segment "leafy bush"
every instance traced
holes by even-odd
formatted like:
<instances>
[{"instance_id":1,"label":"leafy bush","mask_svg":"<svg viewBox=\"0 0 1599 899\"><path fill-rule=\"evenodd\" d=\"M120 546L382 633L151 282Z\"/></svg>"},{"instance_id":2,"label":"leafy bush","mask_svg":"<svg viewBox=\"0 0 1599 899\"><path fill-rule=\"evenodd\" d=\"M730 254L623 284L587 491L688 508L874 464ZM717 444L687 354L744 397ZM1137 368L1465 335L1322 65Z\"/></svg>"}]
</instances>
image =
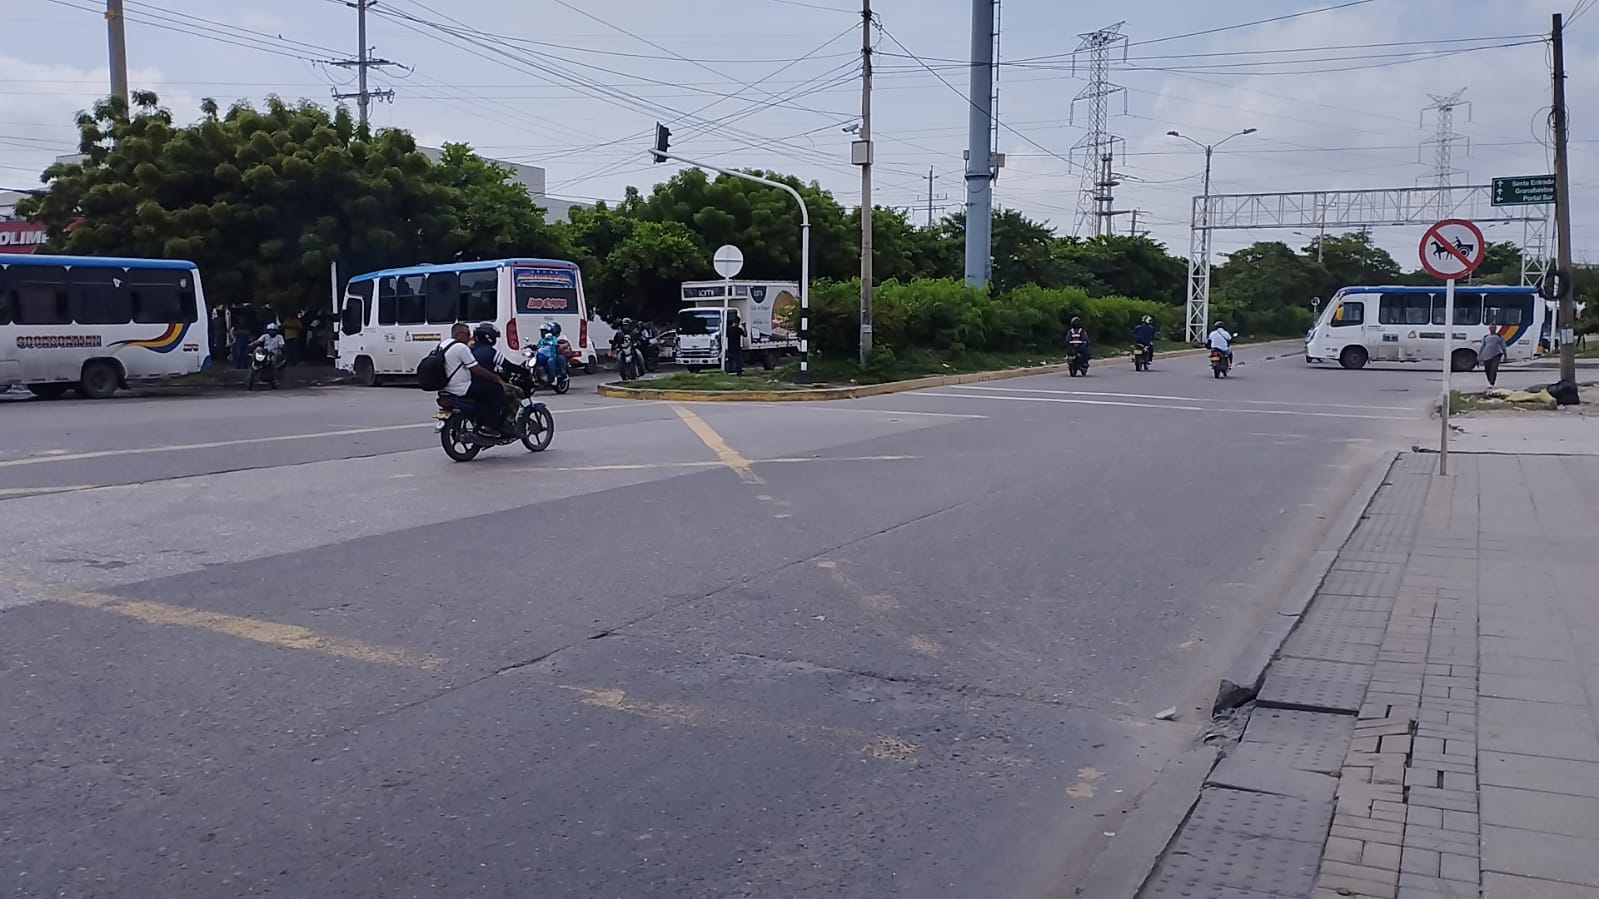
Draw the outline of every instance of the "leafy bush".
<instances>
[{"instance_id":1,"label":"leafy bush","mask_svg":"<svg viewBox=\"0 0 1599 899\"><path fill-rule=\"evenodd\" d=\"M875 287L873 305L874 347L902 357L919 350L943 353L1053 351L1063 346L1067 324L1073 316L1081 316L1095 343L1114 345L1129 341L1133 326L1145 315L1152 316L1163 339L1178 340L1182 338L1183 310L1164 303L1113 296L1093 297L1079 287L1053 289L1027 285L992 298L986 289L968 286L959 280L927 279L907 282L891 281ZM859 281L818 282L810 288L812 349L824 357L849 357L857 351L859 328Z\"/></svg>"}]
</instances>

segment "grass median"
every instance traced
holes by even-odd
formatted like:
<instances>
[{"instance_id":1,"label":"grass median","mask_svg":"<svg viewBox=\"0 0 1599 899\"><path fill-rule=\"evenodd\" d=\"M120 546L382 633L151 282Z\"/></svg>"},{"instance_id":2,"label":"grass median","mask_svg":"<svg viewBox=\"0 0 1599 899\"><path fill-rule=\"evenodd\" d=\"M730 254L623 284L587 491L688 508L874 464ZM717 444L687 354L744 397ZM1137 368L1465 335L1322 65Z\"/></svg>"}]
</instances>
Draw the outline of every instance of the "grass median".
<instances>
[{"instance_id":1,"label":"grass median","mask_svg":"<svg viewBox=\"0 0 1599 899\"><path fill-rule=\"evenodd\" d=\"M1044 366L1061 362L1062 357L1039 353L976 353L947 356L931 353L921 353L899 358L880 356L864 367L852 360L816 359L811 360L811 385L795 384L798 373L798 362L792 362L771 371L747 368L741 376L719 372L699 372L675 371L648 380L614 384L645 389L717 391L764 391L870 385L926 377Z\"/></svg>"}]
</instances>

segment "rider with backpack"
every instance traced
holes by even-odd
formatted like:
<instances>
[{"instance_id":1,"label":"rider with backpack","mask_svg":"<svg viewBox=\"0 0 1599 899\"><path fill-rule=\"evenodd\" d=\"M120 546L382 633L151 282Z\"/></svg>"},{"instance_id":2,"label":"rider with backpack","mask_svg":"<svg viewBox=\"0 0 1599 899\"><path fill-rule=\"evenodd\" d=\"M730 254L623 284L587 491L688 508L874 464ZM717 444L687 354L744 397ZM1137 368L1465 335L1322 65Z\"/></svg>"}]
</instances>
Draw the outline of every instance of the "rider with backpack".
<instances>
[{"instance_id":1,"label":"rider with backpack","mask_svg":"<svg viewBox=\"0 0 1599 899\"><path fill-rule=\"evenodd\" d=\"M417 366L418 385L425 390L438 391L472 401L479 409L478 426L485 436L498 437L498 425L503 420L508 386L491 365L482 364L469 344L474 330L465 323L455 323L448 337ZM477 328L492 354L493 341L499 334L492 324L485 323Z\"/></svg>"}]
</instances>

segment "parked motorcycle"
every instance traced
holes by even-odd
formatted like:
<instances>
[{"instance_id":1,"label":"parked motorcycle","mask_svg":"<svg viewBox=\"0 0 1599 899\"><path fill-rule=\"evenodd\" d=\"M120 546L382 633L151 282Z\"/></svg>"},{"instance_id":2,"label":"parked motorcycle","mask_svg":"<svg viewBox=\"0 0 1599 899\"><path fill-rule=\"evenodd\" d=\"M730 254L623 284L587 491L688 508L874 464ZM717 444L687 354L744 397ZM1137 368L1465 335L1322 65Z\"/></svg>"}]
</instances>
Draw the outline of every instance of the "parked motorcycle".
<instances>
[{"instance_id":1,"label":"parked motorcycle","mask_svg":"<svg viewBox=\"0 0 1599 899\"><path fill-rule=\"evenodd\" d=\"M1086 342L1079 340L1068 341L1068 368L1070 377L1086 376L1089 366L1089 361L1086 350Z\"/></svg>"},{"instance_id":2,"label":"parked motorcycle","mask_svg":"<svg viewBox=\"0 0 1599 899\"><path fill-rule=\"evenodd\" d=\"M1148 371L1152 365L1154 349L1152 345L1139 343L1134 345L1132 352L1136 371Z\"/></svg>"},{"instance_id":3,"label":"parked motorcycle","mask_svg":"<svg viewBox=\"0 0 1599 899\"><path fill-rule=\"evenodd\" d=\"M264 383L273 389L278 388L278 369L272 354L265 349L259 348L253 349L246 387L247 391L252 391L258 382Z\"/></svg>"},{"instance_id":4,"label":"parked motorcycle","mask_svg":"<svg viewBox=\"0 0 1599 899\"><path fill-rule=\"evenodd\" d=\"M1231 365L1231 358L1229 354L1217 349L1210 349L1210 359L1213 377L1219 379L1228 377Z\"/></svg>"},{"instance_id":5,"label":"parked motorcycle","mask_svg":"<svg viewBox=\"0 0 1599 899\"><path fill-rule=\"evenodd\" d=\"M437 399L436 428L444 451L454 462L472 461L482 450L521 441L529 452L540 452L548 448L552 441L555 428L552 415L544 403L535 401L532 396L533 376L530 370L518 365L502 367L516 402L506 404L510 412L498 426L499 436L490 437L480 433L475 423L477 403L441 391Z\"/></svg>"}]
</instances>

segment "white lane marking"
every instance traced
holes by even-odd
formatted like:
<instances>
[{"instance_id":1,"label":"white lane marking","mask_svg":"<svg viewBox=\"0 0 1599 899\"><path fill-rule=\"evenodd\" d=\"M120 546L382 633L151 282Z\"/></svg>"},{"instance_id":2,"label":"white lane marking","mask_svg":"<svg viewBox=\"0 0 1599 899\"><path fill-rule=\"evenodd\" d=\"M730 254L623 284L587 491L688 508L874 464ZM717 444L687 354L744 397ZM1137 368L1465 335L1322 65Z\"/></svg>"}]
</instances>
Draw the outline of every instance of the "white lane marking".
<instances>
[{"instance_id":1,"label":"white lane marking","mask_svg":"<svg viewBox=\"0 0 1599 899\"><path fill-rule=\"evenodd\" d=\"M1411 416L1388 416L1272 409L1233 409L1222 407L1208 407L1154 403L1144 403L1066 398L1061 397L1015 396L997 394L979 395L951 393L925 392L910 395L919 396L976 400L989 399L1017 401L1159 409L1181 411L1332 418L1345 419L1413 421Z\"/></svg>"},{"instance_id":2,"label":"white lane marking","mask_svg":"<svg viewBox=\"0 0 1599 899\"><path fill-rule=\"evenodd\" d=\"M1263 400L1240 400L1236 399L1106 392L1032 388L1014 388L977 385L951 385L952 389L1018 393L1035 393L1057 395L1103 397L1133 399L1223 403L1228 402L1250 405L1289 406L1312 408L1340 408L1373 411L1415 411L1422 406L1384 406L1364 404L1350 404Z\"/></svg>"},{"instance_id":3,"label":"white lane marking","mask_svg":"<svg viewBox=\"0 0 1599 899\"><path fill-rule=\"evenodd\" d=\"M0 460L0 468L55 462L78 461L119 456L179 452L327 438L399 431L434 427L432 420L402 424L331 430L308 433L269 436L177 445L161 445L63 454L59 451L52 451L48 454L8 460ZM551 410L553 414L560 415L628 408L624 405L596 406L564 410Z\"/></svg>"}]
</instances>

